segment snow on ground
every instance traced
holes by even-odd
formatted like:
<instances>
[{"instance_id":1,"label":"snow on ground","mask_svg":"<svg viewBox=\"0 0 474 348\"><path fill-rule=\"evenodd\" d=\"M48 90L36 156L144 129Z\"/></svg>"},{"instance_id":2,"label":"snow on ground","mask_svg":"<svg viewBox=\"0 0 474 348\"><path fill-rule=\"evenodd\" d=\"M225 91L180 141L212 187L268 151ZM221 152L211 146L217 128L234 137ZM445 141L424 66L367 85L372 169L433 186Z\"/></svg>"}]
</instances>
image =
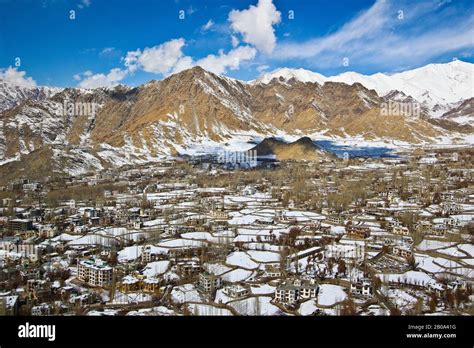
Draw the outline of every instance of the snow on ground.
<instances>
[{"instance_id":1,"label":"snow on ground","mask_svg":"<svg viewBox=\"0 0 474 348\"><path fill-rule=\"evenodd\" d=\"M158 243L158 246L168 248L173 248L192 247L200 247L205 245L205 243L200 241L182 239L178 238L179 239L173 239Z\"/></svg>"},{"instance_id":2,"label":"snow on ground","mask_svg":"<svg viewBox=\"0 0 474 348\"><path fill-rule=\"evenodd\" d=\"M143 247L134 245L135 246L132 246L126 247L118 252L118 261L121 262L126 262L135 260L141 257L142 249L142 248Z\"/></svg>"},{"instance_id":3,"label":"snow on ground","mask_svg":"<svg viewBox=\"0 0 474 348\"><path fill-rule=\"evenodd\" d=\"M337 285L327 284L322 284L319 289L319 292L317 301L318 305L325 306L332 306L344 300L347 296L346 292L345 292L343 287Z\"/></svg>"},{"instance_id":4,"label":"snow on ground","mask_svg":"<svg viewBox=\"0 0 474 348\"><path fill-rule=\"evenodd\" d=\"M143 272L144 275L150 278L153 277L160 275L166 272L169 266L170 262L171 261L164 260L162 261L157 261L148 263L144 269Z\"/></svg>"},{"instance_id":5,"label":"snow on ground","mask_svg":"<svg viewBox=\"0 0 474 348\"><path fill-rule=\"evenodd\" d=\"M418 264L418 268L430 273L434 273L443 272L447 269L458 267L462 267L462 265L455 261L439 257L434 257L416 254L415 259Z\"/></svg>"},{"instance_id":6,"label":"snow on ground","mask_svg":"<svg viewBox=\"0 0 474 348\"><path fill-rule=\"evenodd\" d=\"M137 311L131 311L126 314L128 316L173 316L180 315L175 312L174 311L163 306L160 306L156 307L140 309Z\"/></svg>"},{"instance_id":7,"label":"snow on ground","mask_svg":"<svg viewBox=\"0 0 474 348\"><path fill-rule=\"evenodd\" d=\"M376 305L371 305L369 306L368 307L368 312L363 314L365 315L384 316L389 314L387 309L380 307L382 306Z\"/></svg>"},{"instance_id":8,"label":"snow on ground","mask_svg":"<svg viewBox=\"0 0 474 348\"><path fill-rule=\"evenodd\" d=\"M223 289L218 289L216 292L214 303L222 303L224 304L234 300L234 298L230 297L225 294Z\"/></svg>"},{"instance_id":9,"label":"snow on ground","mask_svg":"<svg viewBox=\"0 0 474 348\"><path fill-rule=\"evenodd\" d=\"M205 265L206 270L210 273L214 274L215 275L221 275L231 270L232 268L226 266L218 263L212 264L211 265L210 263Z\"/></svg>"},{"instance_id":10,"label":"snow on ground","mask_svg":"<svg viewBox=\"0 0 474 348\"><path fill-rule=\"evenodd\" d=\"M117 292L115 295L113 303L116 304L129 304L142 302L151 301L152 298L151 295L144 293L127 293Z\"/></svg>"},{"instance_id":11,"label":"snow on ground","mask_svg":"<svg viewBox=\"0 0 474 348\"><path fill-rule=\"evenodd\" d=\"M416 246L419 250L425 250L423 251L432 250L448 247L453 245L456 243L452 242L448 242L435 240L428 240L426 239Z\"/></svg>"},{"instance_id":12,"label":"snow on ground","mask_svg":"<svg viewBox=\"0 0 474 348\"><path fill-rule=\"evenodd\" d=\"M263 294L274 294L276 288L275 287L268 284L264 284L262 285L255 285L251 286L251 293L254 294L262 295Z\"/></svg>"},{"instance_id":13,"label":"snow on ground","mask_svg":"<svg viewBox=\"0 0 474 348\"><path fill-rule=\"evenodd\" d=\"M391 302L401 309L410 309L416 304L417 300L417 298L411 295L405 291L400 289L389 289L387 293L388 296Z\"/></svg>"},{"instance_id":14,"label":"snow on ground","mask_svg":"<svg viewBox=\"0 0 474 348\"><path fill-rule=\"evenodd\" d=\"M50 239L53 241L70 241L75 240L81 237L80 235L72 235L65 233L63 233L53 238Z\"/></svg>"},{"instance_id":15,"label":"snow on ground","mask_svg":"<svg viewBox=\"0 0 474 348\"><path fill-rule=\"evenodd\" d=\"M201 240L210 241L214 241L217 239L210 234L212 233L206 232L188 232L190 233L185 233L181 234L181 237L186 239Z\"/></svg>"},{"instance_id":16,"label":"snow on ground","mask_svg":"<svg viewBox=\"0 0 474 348\"><path fill-rule=\"evenodd\" d=\"M458 248L466 253L472 257L474 256L474 245L472 244L461 244L457 246Z\"/></svg>"},{"instance_id":17,"label":"snow on ground","mask_svg":"<svg viewBox=\"0 0 474 348\"><path fill-rule=\"evenodd\" d=\"M189 303L188 308L192 314L198 316L231 316L233 315L231 311L229 309L216 307L211 305L200 303Z\"/></svg>"},{"instance_id":18,"label":"snow on ground","mask_svg":"<svg viewBox=\"0 0 474 348\"><path fill-rule=\"evenodd\" d=\"M456 247L452 247L445 249L441 249L437 250L437 252L455 257L467 257L467 255Z\"/></svg>"},{"instance_id":19,"label":"snow on ground","mask_svg":"<svg viewBox=\"0 0 474 348\"><path fill-rule=\"evenodd\" d=\"M233 215L232 219L228 221L229 225L249 225L255 223L255 222L259 217L260 216L252 215L244 215L238 212L234 213L236 214L230 214Z\"/></svg>"},{"instance_id":20,"label":"snow on ground","mask_svg":"<svg viewBox=\"0 0 474 348\"><path fill-rule=\"evenodd\" d=\"M299 310L298 309L299 314L305 316L313 314L318 308L314 299L312 299L305 302L301 303Z\"/></svg>"},{"instance_id":21,"label":"snow on ground","mask_svg":"<svg viewBox=\"0 0 474 348\"><path fill-rule=\"evenodd\" d=\"M423 272L417 271L409 271L400 274L392 273L378 274L379 278L384 282L398 282L405 283L412 284L428 284L436 281L432 277L427 274Z\"/></svg>"},{"instance_id":22,"label":"snow on ground","mask_svg":"<svg viewBox=\"0 0 474 348\"><path fill-rule=\"evenodd\" d=\"M107 309L107 308L102 311L93 310L88 312L87 315L88 316L113 316L117 315L119 311L117 310L111 309Z\"/></svg>"},{"instance_id":23,"label":"snow on ground","mask_svg":"<svg viewBox=\"0 0 474 348\"><path fill-rule=\"evenodd\" d=\"M256 243L249 242L251 243L245 243L244 246L245 248L253 250L268 251L279 252L280 250L280 246L266 243L262 243L254 242Z\"/></svg>"},{"instance_id":24,"label":"snow on ground","mask_svg":"<svg viewBox=\"0 0 474 348\"><path fill-rule=\"evenodd\" d=\"M187 284L183 285L174 287L172 291L171 292L171 296L172 300L178 303L191 302L199 302L201 301L201 297L197 290L196 289L193 284Z\"/></svg>"},{"instance_id":25,"label":"snow on ground","mask_svg":"<svg viewBox=\"0 0 474 348\"><path fill-rule=\"evenodd\" d=\"M278 253L267 251L262 251L250 250L246 252L249 254L252 259L258 262L266 262L264 263L271 262L279 262L280 257Z\"/></svg>"},{"instance_id":26,"label":"snow on ground","mask_svg":"<svg viewBox=\"0 0 474 348\"><path fill-rule=\"evenodd\" d=\"M237 251L230 254L228 256L226 260L226 264L233 266L241 267L247 269L254 269L258 268L258 264L251 260L250 256L246 253Z\"/></svg>"},{"instance_id":27,"label":"snow on ground","mask_svg":"<svg viewBox=\"0 0 474 348\"><path fill-rule=\"evenodd\" d=\"M252 276L254 272L250 270L240 269L242 268L238 268L236 269L224 274L222 277L223 280L229 282L238 282L243 281L247 279Z\"/></svg>"},{"instance_id":28,"label":"snow on ground","mask_svg":"<svg viewBox=\"0 0 474 348\"><path fill-rule=\"evenodd\" d=\"M229 305L236 309L240 314L245 315L281 315L282 313L280 309L276 306L271 303L272 297L264 296L259 296L257 297L252 297L236 301L230 302Z\"/></svg>"}]
</instances>

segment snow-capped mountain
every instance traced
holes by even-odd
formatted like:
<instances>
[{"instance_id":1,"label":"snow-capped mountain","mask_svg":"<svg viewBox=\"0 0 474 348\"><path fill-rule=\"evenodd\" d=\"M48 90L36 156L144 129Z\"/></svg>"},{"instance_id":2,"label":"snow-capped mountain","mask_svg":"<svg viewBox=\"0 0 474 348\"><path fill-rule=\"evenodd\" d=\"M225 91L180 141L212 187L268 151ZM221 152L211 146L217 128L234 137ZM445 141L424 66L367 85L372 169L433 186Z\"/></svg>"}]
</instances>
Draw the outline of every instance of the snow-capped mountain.
<instances>
[{"instance_id":1,"label":"snow-capped mountain","mask_svg":"<svg viewBox=\"0 0 474 348\"><path fill-rule=\"evenodd\" d=\"M4 81L0 80L0 112L8 109L13 107L17 105L21 102L25 100L43 100L51 97L62 90L61 88L49 87L38 87L32 88L24 87L13 85Z\"/></svg>"},{"instance_id":2,"label":"snow-capped mountain","mask_svg":"<svg viewBox=\"0 0 474 348\"><path fill-rule=\"evenodd\" d=\"M357 83L357 74L340 75L346 82L323 80L322 75L301 70L282 70L280 75L248 83L217 75L195 66L159 81L152 81L136 88L121 86L113 88L81 89L74 88L56 89L43 88L13 89L2 84L2 101L5 109L0 112L0 179L14 178L18 173L36 175L49 175L56 173L78 174L124 165L145 163L178 154L194 154L214 152L220 149L249 150L256 140L277 136L292 141L304 137L339 139L352 138L390 142L396 141L415 144L436 142L440 139L466 139L471 130L457 121L471 120L472 104L461 101L438 108L439 119L430 118L424 107L418 117L401 114L384 114L382 111L390 100L409 102L416 98L405 92L387 86L385 95L367 86L368 82ZM96 105L95 113L70 114L64 110L64 105L71 102L82 105ZM466 78L461 73L453 76L453 80L464 87ZM453 85L452 90L459 94L466 88ZM439 69L448 75L449 69Z\"/></svg>"},{"instance_id":3,"label":"snow-capped mountain","mask_svg":"<svg viewBox=\"0 0 474 348\"><path fill-rule=\"evenodd\" d=\"M256 80L250 81L250 83L260 83L267 84L275 78L280 78L284 81L287 81L293 78L299 81L304 82L315 82L320 84L324 84L329 79L326 77L318 73L303 69L280 68L270 73L264 75Z\"/></svg>"},{"instance_id":4,"label":"snow-capped mountain","mask_svg":"<svg viewBox=\"0 0 474 348\"><path fill-rule=\"evenodd\" d=\"M321 84L328 82L340 82L348 84L360 83L368 89L374 89L381 97L393 91L399 91L432 109L439 105L451 104L474 97L474 64L456 60L446 64L430 64L420 68L390 75L379 73L368 76L353 72L342 73L336 76L326 77L308 70L283 68L264 75L253 83L268 84L272 79L281 77L284 81L294 78L303 82L315 82Z\"/></svg>"}]
</instances>

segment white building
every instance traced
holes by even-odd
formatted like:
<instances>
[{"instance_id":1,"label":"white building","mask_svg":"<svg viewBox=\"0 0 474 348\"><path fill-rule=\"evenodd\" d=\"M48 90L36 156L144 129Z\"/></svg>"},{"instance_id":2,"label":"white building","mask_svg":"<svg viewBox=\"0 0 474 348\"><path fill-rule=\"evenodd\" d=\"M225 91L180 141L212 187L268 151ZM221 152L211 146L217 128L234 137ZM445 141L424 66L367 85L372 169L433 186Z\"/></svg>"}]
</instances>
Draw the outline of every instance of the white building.
<instances>
[{"instance_id":1,"label":"white building","mask_svg":"<svg viewBox=\"0 0 474 348\"><path fill-rule=\"evenodd\" d=\"M275 300L279 302L286 303L294 303L301 300L313 298L316 298L318 291L319 286L315 282L313 279L308 283L303 283L301 280L297 279L292 282L288 281L283 283L275 289Z\"/></svg>"}]
</instances>

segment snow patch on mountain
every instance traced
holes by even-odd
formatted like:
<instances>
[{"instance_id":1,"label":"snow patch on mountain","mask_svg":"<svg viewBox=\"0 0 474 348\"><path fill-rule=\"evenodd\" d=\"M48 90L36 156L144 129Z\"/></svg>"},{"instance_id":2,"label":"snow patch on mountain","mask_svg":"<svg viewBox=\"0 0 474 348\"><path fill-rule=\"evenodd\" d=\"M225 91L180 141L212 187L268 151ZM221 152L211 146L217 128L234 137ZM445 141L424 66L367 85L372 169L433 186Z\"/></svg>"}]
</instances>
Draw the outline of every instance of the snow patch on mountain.
<instances>
[{"instance_id":1,"label":"snow patch on mountain","mask_svg":"<svg viewBox=\"0 0 474 348\"><path fill-rule=\"evenodd\" d=\"M328 82L339 82L349 84L359 83L369 89L375 90L382 97L395 90L412 97L432 109L439 105L444 105L454 103L474 97L474 64L457 60L446 64L432 64L416 69L390 75L379 73L367 76L354 72L348 72L335 76L327 77L309 70L282 68L269 73L250 83L258 83L267 84L274 79L282 78L286 82L293 78L304 83L311 82L321 84Z\"/></svg>"}]
</instances>

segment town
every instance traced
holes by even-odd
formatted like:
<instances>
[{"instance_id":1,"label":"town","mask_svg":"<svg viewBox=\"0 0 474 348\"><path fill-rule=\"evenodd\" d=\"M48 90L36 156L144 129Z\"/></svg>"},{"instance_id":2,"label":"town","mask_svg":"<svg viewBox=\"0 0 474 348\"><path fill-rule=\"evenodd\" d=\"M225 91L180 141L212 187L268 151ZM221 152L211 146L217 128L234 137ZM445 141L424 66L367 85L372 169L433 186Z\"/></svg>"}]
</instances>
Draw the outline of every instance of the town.
<instances>
[{"instance_id":1,"label":"town","mask_svg":"<svg viewBox=\"0 0 474 348\"><path fill-rule=\"evenodd\" d=\"M473 314L474 213L473 150L450 148L405 150L390 158L348 157L309 161L266 162L252 169L220 163L211 157L181 157L140 166L111 169L74 177L46 177L42 180L18 179L0 185L0 315L197 315L458 315Z\"/></svg>"}]
</instances>

